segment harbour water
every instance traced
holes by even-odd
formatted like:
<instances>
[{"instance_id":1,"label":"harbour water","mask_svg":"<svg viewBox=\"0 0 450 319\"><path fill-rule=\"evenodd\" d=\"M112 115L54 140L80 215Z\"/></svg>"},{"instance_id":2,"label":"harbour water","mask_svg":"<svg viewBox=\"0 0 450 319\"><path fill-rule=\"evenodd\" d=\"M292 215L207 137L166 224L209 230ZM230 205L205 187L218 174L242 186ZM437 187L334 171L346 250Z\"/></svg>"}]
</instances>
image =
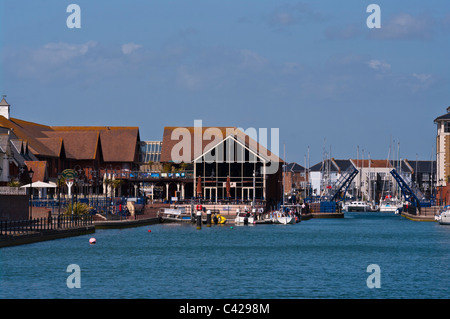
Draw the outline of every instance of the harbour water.
<instances>
[{"instance_id":1,"label":"harbour water","mask_svg":"<svg viewBox=\"0 0 450 319\"><path fill-rule=\"evenodd\" d=\"M346 213L343 219L312 219L295 225L213 226L197 230L194 224L159 224L134 228L97 230L94 234L0 249L0 298L59 298L68 299L89 298L106 299L115 298L132 299L136 298L153 299L210 299L235 298L256 299L349 298L353 299L378 298L448 299L450 287L450 227L433 222L415 222L390 213ZM72 273L67 271L68 266L74 264L80 267L80 288L68 288L67 279ZM372 273L367 271L367 267L374 264L379 266L379 288L369 288L367 282ZM89 245L90 237L96 237L96 245Z\"/></svg>"}]
</instances>

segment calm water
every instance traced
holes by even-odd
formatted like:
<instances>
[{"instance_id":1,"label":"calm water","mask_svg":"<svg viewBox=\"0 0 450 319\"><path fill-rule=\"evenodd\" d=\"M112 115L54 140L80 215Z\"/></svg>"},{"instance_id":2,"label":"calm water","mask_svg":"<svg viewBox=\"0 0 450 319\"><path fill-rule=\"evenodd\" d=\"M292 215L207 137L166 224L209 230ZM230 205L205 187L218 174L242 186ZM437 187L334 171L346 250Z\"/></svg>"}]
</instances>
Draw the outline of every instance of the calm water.
<instances>
[{"instance_id":1,"label":"calm water","mask_svg":"<svg viewBox=\"0 0 450 319\"><path fill-rule=\"evenodd\" d=\"M378 213L346 213L345 219L313 219L294 225L223 226L203 227L200 231L191 225L164 224L117 230L97 230L95 234L0 249L0 298L199 298L369 298L449 298L450 226L443 226L433 222L412 222L394 214ZM66 281L70 273L66 271L69 264L78 264L81 270L81 288L68 289ZM379 264L381 288L368 289L366 282L369 274L366 267L371 264ZM89 245L89 239L93 235L97 240L97 245Z\"/></svg>"}]
</instances>

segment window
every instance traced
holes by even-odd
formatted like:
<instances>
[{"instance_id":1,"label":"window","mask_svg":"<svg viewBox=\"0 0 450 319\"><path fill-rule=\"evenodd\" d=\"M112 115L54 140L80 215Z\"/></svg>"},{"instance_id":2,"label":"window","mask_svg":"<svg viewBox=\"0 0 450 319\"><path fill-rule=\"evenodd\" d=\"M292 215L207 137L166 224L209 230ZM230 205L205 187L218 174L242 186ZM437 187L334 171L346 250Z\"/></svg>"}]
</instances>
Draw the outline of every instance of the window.
<instances>
[{"instance_id":1,"label":"window","mask_svg":"<svg viewBox=\"0 0 450 319\"><path fill-rule=\"evenodd\" d=\"M155 142L151 141L152 142L141 142L140 149L140 162L143 163L147 163L150 161L155 162L159 162L160 160L161 150L161 146L162 142L156 141Z\"/></svg>"},{"instance_id":2,"label":"window","mask_svg":"<svg viewBox=\"0 0 450 319\"><path fill-rule=\"evenodd\" d=\"M444 122L444 133L450 133L450 122Z\"/></svg>"}]
</instances>

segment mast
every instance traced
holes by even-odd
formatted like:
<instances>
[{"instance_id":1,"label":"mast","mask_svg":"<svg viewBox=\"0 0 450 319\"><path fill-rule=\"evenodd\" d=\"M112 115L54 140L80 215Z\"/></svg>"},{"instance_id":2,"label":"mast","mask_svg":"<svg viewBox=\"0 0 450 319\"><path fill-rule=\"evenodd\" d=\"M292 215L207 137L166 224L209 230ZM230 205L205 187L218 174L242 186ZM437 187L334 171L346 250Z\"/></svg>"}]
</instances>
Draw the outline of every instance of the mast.
<instances>
[{"instance_id":1,"label":"mast","mask_svg":"<svg viewBox=\"0 0 450 319\"><path fill-rule=\"evenodd\" d=\"M310 186L309 188L310 182L310 149L308 144L307 155L307 196L311 196L310 192Z\"/></svg>"},{"instance_id":2,"label":"mast","mask_svg":"<svg viewBox=\"0 0 450 319\"><path fill-rule=\"evenodd\" d=\"M430 173L431 177L430 190L430 200L433 200L434 198L433 194L434 194L433 176L433 156L434 148L432 145L431 158L431 169Z\"/></svg>"},{"instance_id":3,"label":"mast","mask_svg":"<svg viewBox=\"0 0 450 319\"><path fill-rule=\"evenodd\" d=\"M285 195L285 186L286 170L286 162L285 147L285 143L284 145L284 166L283 170L284 170L283 182L282 187L283 185L282 203L282 211L284 211Z\"/></svg>"}]
</instances>

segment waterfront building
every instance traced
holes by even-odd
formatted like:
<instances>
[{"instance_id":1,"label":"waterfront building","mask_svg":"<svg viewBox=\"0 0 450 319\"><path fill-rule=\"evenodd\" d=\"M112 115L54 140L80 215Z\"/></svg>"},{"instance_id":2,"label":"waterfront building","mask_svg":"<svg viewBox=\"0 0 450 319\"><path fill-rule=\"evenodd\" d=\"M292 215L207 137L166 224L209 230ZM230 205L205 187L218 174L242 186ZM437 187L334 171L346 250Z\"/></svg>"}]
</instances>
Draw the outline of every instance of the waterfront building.
<instances>
[{"instance_id":1,"label":"waterfront building","mask_svg":"<svg viewBox=\"0 0 450 319\"><path fill-rule=\"evenodd\" d=\"M226 201L253 202L258 201L270 206L276 205L282 197L282 160L242 131L234 127L165 127L162 144L161 159L161 165L174 165L178 167L182 165L192 166L192 175L183 182L179 181L183 187L185 198L194 198L207 202L219 203Z\"/></svg>"},{"instance_id":2,"label":"waterfront building","mask_svg":"<svg viewBox=\"0 0 450 319\"><path fill-rule=\"evenodd\" d=\"M308 194L306 194L308 182L308 173L305 167L297 163L293 162L286 165L285 169L283 171L283 177L285 188L285 194L292 195L294 196L300 194L304 198Z\"/></svg>"},{"instance_id":3,"label":"waterfront building","mask_svg":"<svg viewBox=\"0 0 450 319\"><path fill-rule=\"evenodd\" d=\"M28 146L26 142L16 136L12 130L4 127L0 127L0 186L12 185L16 182L20 182L22 184L30 183L27 171L27 163L34 166L41 162L28 150ZM36 178L42 176L47 176L46 172L37 171Z\"/></svg>"},{"instance_id":4,"label":"waterfront building","mask_svg":"<svg viewBox=\"0 0 450 319\"><path fill-rule=\"evenodd\" d=\"M437 126L436 145L436 181L437 187L436 191L437 195L437 199L443 202L448 203L450 200L450 191L449 187L450 173L450 106L446 108L447 113L435 118L434 122Z\"/></svg>"},{"instance_id":5,"label":"waterfront building","mask_svg":"<svg viewBox=\"0 0 450 319\"><path fill-rule=\"evenodd\" d=\"M125 179L129 176L127 172L139 169L139 156L140 136L138 127L86 126L49 126L10 117L10 107L4 96L0 104L0 127L5 131L13 132L16 162L21 161L17 155L23 154L30 157L26 161L22 161L26 169L38 168L39 172L33 176L33 182L41 178L55 181L64 169L75 169L78 173L80 190L89 188L94 184L102 183L101 177L109 179ZM130 188L125 182L123 186L125 191Z\"/></svg>"},{"instance_id":6,"label":"waterfront building","mask_svg":"<svg viewBox=\"0 0 450 319\"><path fill-rule=\"evenodd\" d=\"M447 113L436 118L434 122L437 126L436 148L437 180L437 186L441 187L445 187L449 183L450 175L450 107L447 108Z\"/></svg>"},{"instance_id":7,"label":"waterfront building","mask_svg":"<svg viewBox=\"0 0 450 319\"><path fill-rule=\"evenodd\" d=\"M330 159L325 159L309 168L309 178L311 185L312 195L317 196L329 196L328 192L336 183L342 175L344 173L349 170L354 169L354 166L351 160L337 159L332 158ZM348 190L348 196L354 196L355 190L355 182L354 180Z\"/></svg>"},{"instance_id":8,"label":"waterfront building","mask_svg":"<svg viewBox=\"0 0 450 319\"><path fill-rule=\"evenodd\" d=\"M394 178L390 172L394 167L390 160L380 160L368 159L360 160L351 159L352 163L359 172L355 179L356 187L359 191L359 197L366 200L378 202L380 198L387 195L396 196L401 196L398 192L397 185Z\"/></svg>"},{"instance_id":9,"label":"waterfront building","mask_svg":"<svg viewBox=\"0 0 450 319\"><path fill-rule=\"evenodd\" d=\"M437 175L436 174L436 161L424 160L412 160L404 159L403 161L407 167L404 171L409 171L409 184L418 192L418 196L421 196L429 200L430 199L436 196L435 192Z\"/></svg>"},{"instance_id":10,"label":"waterfront building","mask_svg":"<svg viewBox=\"0 0 450 319\"><path fill-rule=\"evenodd\" d=\"M163 168L159 164L161 155L162 141L140 141L139 163L140 171L159 171Z\"/></svg>"}]
</instances>

